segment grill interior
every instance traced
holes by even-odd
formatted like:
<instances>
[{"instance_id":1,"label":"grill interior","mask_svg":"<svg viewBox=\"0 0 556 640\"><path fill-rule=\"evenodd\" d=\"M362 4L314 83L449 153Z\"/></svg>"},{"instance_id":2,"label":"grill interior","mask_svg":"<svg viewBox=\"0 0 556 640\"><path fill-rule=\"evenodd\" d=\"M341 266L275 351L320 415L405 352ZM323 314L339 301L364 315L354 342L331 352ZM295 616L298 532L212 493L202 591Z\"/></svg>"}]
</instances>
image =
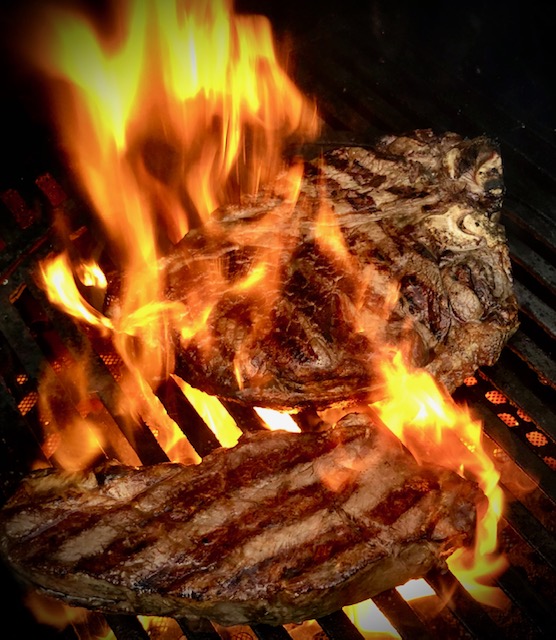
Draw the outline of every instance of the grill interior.
<instances>
[{"instance_id":1,"label":"grill interior","mask_svg":"<svg viewBox=\"0 0 556 640\"><path fill-rule=\"evenodd\" d=\"M429 574L426 580L438 594L448 585L455 590L450 602L434 611L430 601L406 601L395 589L373 598L402 638L496 638L518 634L523 638L553 637L556 624L553 602L556 598L556 369L555 365L556 229L556 134L548 64L549 32L542 16L516 2L466 3L464 7L405 2L309 2L242 2L238 8L270 15L278 36L289 51L291 73L302 90L316 100L326 125L316 150L326 145L366 143L383 133L399 133L421 127L454 131L470 137L486 133L500 142L507 191L502 219L507 231L522 324L495 366L482 369L454 394L458 402L467 403L484 424L486 446L500 472L508 506L501 525L500 543L511 565L496 582L509 599L503 610L478 604L450 574ZM5 166L0 179L0 414L0 469L2 500L6 499L33 462L48 453L37 406L37 385L44 367L59 371L82 349L91 346L100 411L108 426L107 454L117 456L119 446L132 447L145 465L166 459L147 425L138 425L138 437L121 444L126 431L114 411L113 390L118 384L119 360L108 348L78 330L71 320L50 307L32 276L38 262L57 242L51 226L61 210L68 216L75 246L85 246L95 234L85 204L74 194L70 176L54 143L37 93L21 78L9 74L2 123L16 133L2 154ZM23 604L23 591L5 568L0 568L5 595L0 600L3 615L19 628L15 637L72 638L94 637L94 617L87 632L77 626L59 631L35 621ZM157 393L201 456L216 446L215 437L170 382ZM178 619L164 637L204 640L223 638L273 640L293 637L286 629L261 626L229 633L209 625L194 627ZM352 640L363 638L342 611L319 620L321 638ZM158 630L147 631L136 617L110 616L106 620L118 640L163 637ZM237 420L243 429L258 428L256 413L244 410ZM60 411L78 411L67 397ZM3 26L10 26L10 13L5 12Z\"/></svg>"}]
</instances>

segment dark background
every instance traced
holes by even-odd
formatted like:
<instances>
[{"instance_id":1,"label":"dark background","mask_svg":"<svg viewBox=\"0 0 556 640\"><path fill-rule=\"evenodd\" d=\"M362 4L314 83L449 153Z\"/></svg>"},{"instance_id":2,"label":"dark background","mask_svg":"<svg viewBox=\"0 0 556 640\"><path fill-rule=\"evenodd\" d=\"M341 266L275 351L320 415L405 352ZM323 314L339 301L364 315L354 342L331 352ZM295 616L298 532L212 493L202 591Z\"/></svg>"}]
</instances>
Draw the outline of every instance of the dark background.
<instances>
[{"instance_id":1,"label":"dark background","mask_svg":"<svg viewBox=\"0 0 556 640\"><path fill-rule=\"evenodd\" d=\"M463 2L432 0L417 1L359 0L241 0L235 4L239 11L262 13L270 17L277 36L289 51L289 65L295 78L304 67L303 48L313 41L316 49L325 52L347 34L368 41L367 51L348 52L373 75L373 66L384 70L384 60L396 67L425 74L429 87L431 103L422 115L414 114L414 126L450 127L466 134L457 118L441 122L435 116L435 99L452 90L447 78L458 79L467 90L477 89L484 93L486 109L490 100L516 117L525 126L543 126L547 136L553 135L556 124L553 63L555 34L552 21L546 13L546 3L514 0L481 2L474 0ZM7 187L25 171L37 173L52 166L52 154L56 147L47 99L39 78L16 50L27 41L26 28L46 2L3 2L0 11L0 71L2 75L0 109L0 128L2 144L0 185ZM110 16L111 3L106 1L69 0L52 4L85 8L100 21ZM423 52L443 65L447 76L442 78L419 57ZM318 88L301 79L302 89L319 100ZM403 85L395 89L403 94Z\"/></svg>"}]
</instances>

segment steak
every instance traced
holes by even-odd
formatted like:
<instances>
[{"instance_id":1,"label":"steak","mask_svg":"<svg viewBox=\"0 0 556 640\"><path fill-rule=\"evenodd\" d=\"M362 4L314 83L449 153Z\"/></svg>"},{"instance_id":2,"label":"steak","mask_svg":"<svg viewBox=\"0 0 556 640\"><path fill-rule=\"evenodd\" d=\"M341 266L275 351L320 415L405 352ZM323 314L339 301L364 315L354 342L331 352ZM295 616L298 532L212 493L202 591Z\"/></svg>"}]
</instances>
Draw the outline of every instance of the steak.
<instances>
[{"instance_id":1,"label":"steak","mask_svg":"<svg viewBox=\"0 0 556 640\"><path fill-rule=\"evenodd\" d=\"M373 148L343 147L326 152L322 158L307 162L298 198L294 202L277 189L250 196L217 212L219 224L190 230L166 261L169 300L182 301L193 316L178 341L176 373L194 386L225 399L282 409L310 406L322 408L347 400L373 397L381 388L376 366L387 348L406 348L410 365L425 368L451 393L481 365L492 365L519 324L505 233L499 221L504 189L498 145L484 136L467 140L452 132L440 135L421 129L405 136L385 136ZM255 290L246 286L250 276L265 283ZM208 304L194 316L200 298Z\"/></svg>"},{"instance_id":2,"label":"steak","mask_svg":"<svg viewBox=\"0 0 556 640\"><path fill-rule=\"evenodd\" d=\"M73 473L48 469L30 473L0 513L1 550L5 559L21 577L44 592L71 604L103 611L168 616L202 616L225 625L263 623L275 625L322 616L440 567L454 550L473 541L478 508L485 498L475 483L439 466L419 465L390 431L366 415L351 413L334 427L319 432L299 433L261 431L245 435L233 449L217 449L196 466L167 463L138 468L111 464L88 472Z\"/></svg>"}]
</instances>

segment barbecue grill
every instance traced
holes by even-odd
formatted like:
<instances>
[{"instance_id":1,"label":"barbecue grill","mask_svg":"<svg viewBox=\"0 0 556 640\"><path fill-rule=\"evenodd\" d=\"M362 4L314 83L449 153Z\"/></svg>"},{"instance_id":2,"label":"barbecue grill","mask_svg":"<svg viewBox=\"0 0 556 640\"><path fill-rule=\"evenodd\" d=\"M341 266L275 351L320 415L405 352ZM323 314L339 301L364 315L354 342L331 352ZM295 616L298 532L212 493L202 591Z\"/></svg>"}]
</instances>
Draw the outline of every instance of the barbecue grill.
<instances>
[{"instance_id":1,"label":"barbecue grill","mask_svg":"<svg viewBox=\"0 0 556 640\"><path fill-rule=\"evenodd\" d=\"M313 151L329 146L370 143L377 135L427 127L440 131L451 130L470 137L485 134L500 141L507 192L502 217L507 233L522 324L494 366L482 368L453 395L458 402L468 404L484 424L485 444L500 473L507 506L500 528L500 545L509 560L509 567L496 581L509 603L502 609L478 604L450 574L431 573L425 578L437 595L452 589L452 598L433 615L423 604L405 600L395 589L376 596L374 602L403 638L553 637L556 626L556 372L555 354L556 240L556 123L548 72L550 29L533 3L503 2L457 4L365 2L240 2L239 9L269 14L279 39L289 48L291 73L303 92L315 98L326 126ZM52 223L61 209L70 221L67 230L76 246L87 246L95 232L86 206L74 192L71 173L64 166L42 114L31 108L41 103L33 89L11 71L1 126L16 133L1 152L5 166L0 178L0 412L0 490L4 502L34 461L48 452L38 412L38 382L45 367L59 372L81 349L91 347L100 411L113 428L127 434L114 409L114 389L118 384L119 357L75 327L73 321L51 307L33 278L37 264L57 243ZM87 637L78 626L58 631L35 620L23 603L24 592L6 568L0 568L2 623L19 630L13 637L73 639ZM218 441L171 381L156 393L201 456L206 455ZM353 640L363 637L342 611L318 620L321 638ZM130 445L144 464L161 462L166 456L147 426L139 424ZM118 640L157 638L133 616L106 616L106 621ZM179 619L174 628L189 640L209 640L231 636L207 623L197 628ZM292 637L286 629L258 625L236 634L236 639L280 640ZM243 408L237 418L242 429L258 428L257 414ZM80 411L67 399L61 402L60 411ZM4 25L10 25L10 12L6 11Z\"/></svg>"}]
</instances>

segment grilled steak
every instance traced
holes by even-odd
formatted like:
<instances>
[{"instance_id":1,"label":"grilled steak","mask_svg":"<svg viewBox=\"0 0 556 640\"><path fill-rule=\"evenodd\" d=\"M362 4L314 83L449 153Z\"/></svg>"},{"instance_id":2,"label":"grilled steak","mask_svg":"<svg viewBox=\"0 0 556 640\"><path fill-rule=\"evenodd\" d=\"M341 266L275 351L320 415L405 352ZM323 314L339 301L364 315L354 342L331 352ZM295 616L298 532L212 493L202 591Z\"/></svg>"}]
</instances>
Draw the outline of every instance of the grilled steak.
<instances>
[{"instance_id":1,"label":"grilled steak","mask_svg":"<svg viewBox=\"0 0 556 640\"><path fill-rule=\"evenodd\" d=\"M221 210L217 233L213 227L191 230L167 261L169 299L183 301L189 310L200 302L188 295L192 289L213 307L204 319L182 333L175 372L195 386L221 397L251 404L281 408L315 405L319 408L372 393L378 383L375 364L385 347L408 345L412 365L426 368L451 392L480 366L493 364L517 326L517 304L512 289L509 257L503 228L498 222L503 193L501 160L495 143L483 137L469 140L452 133L436 135L426 129L406 136L384 138L373 148L339 148L307 166L297 201L264 192ZM263 287L256 294L242 283L262 272Z\"/></svg>"},{"instance_id":2,"label":"grilled steak","mask_svg":"<svg viewBox=\"0 0 556 640\"><path fill-rule=\"evenodd\" d=\"M261 431L244 436L235 448L215 450L196 467L170 463L141 467L106 466L84 474L49 470L34 472L27 478L0 513L1 550L15 571L45 592L72 604L106 611L171 616L205 616L224 625L261 622L279 624L321 616L426 573L432 567L441 565L454 549L472 541L478 505L485 497L475 484L440 466L419 466L395 436L363 414L349 414L332 430L299 434Z\"/></svg>"}]
</instances>

